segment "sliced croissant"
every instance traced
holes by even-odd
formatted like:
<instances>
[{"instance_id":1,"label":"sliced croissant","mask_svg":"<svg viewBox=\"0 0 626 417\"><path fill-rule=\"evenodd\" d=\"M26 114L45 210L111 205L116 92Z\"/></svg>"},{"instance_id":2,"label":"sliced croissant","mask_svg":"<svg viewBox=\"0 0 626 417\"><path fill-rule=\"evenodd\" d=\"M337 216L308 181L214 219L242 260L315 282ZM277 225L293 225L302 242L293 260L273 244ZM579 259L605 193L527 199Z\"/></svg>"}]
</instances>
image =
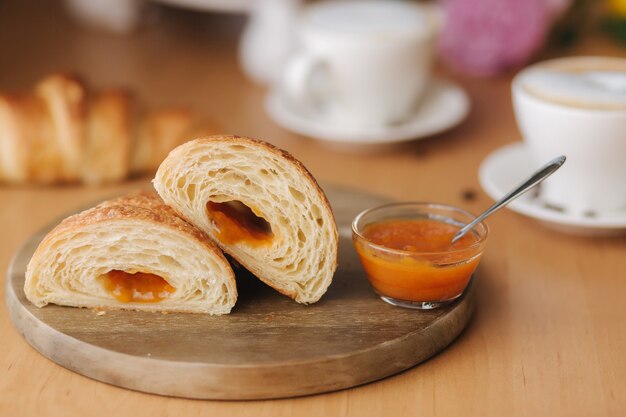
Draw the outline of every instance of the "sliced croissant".
<instances>
[{"instance_id":1,"label":"sliced croissant","mask_svg":"<svg viewBox=\"0 0 626 417\"><path fill-rule=\"evenodd\" d=\"M262 141L236 136L214 136L188 142L173 150L158 169L153 185L165 202L173 208L183 217L211 236L222 249L268 285L301 303L312 303L318 301L330 284L337 265L338 234L330 206L324 194L306 168L288 153Z\"/></svg>"},{"instance_id":2,"label":"sliced croissant","mask_svg":"<svg viewBox=\"0 0 626 417\"><path fill-rule=\"evenodd\" d=\"M235 303L237 294L233 272L223 254L203 233L180 218L153 193L140 193L110 201L66 219L46 236L37 249L28 265L24 290L28 299L37 306L41 307L49 303L70 306L95 308L221 314L229 313Z\"/></svg>"}]
</instances>

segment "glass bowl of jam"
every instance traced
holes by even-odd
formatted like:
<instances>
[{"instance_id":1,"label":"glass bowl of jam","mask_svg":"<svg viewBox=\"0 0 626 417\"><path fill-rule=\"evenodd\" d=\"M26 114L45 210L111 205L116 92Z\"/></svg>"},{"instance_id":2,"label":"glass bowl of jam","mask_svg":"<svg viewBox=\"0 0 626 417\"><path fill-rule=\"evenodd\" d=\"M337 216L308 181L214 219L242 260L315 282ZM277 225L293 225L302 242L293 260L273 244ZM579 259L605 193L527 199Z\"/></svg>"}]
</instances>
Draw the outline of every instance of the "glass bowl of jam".
<instances>
[{"instance_id":1,"label":"glass bowl of jam","mask_svg":"<svg viewBox=\"0 0 626 417\"><path fill-rule=\"evenodd\" d=\"M432 203L395 203L373 208L360 213L352 222L352 237L357 252L371 285L382 300L396 306L419 309L432 309L449 303L461 296L467 287L483 253L489 232L486 224L481 222L452 245L451 240L457 231L475 217L469 212L452 206Z\"/></svg>"}]
</instances>

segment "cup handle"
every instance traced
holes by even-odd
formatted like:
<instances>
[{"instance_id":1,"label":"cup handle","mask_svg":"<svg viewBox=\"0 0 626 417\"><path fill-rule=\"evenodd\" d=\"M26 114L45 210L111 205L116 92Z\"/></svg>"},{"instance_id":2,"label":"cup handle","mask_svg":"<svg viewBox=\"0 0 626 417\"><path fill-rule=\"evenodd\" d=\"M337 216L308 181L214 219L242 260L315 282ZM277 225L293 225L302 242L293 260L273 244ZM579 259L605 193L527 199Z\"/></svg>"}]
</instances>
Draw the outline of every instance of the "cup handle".
<instances>
[{"instance_id":1,"label":"cup handle","mask_svg":"<svg viewBox=\"0 0 626 417\"><path fill-rule=\"evenodd\" d=\"M323 60L308 53L298 53L289 60L285 68L283 80L283 85L284 91L288 98L300 105L317 105L323 98L323 93L321 89L317 89L314 82L316 75L323 71L325 66Z\"/></svg>"}]
</instances>

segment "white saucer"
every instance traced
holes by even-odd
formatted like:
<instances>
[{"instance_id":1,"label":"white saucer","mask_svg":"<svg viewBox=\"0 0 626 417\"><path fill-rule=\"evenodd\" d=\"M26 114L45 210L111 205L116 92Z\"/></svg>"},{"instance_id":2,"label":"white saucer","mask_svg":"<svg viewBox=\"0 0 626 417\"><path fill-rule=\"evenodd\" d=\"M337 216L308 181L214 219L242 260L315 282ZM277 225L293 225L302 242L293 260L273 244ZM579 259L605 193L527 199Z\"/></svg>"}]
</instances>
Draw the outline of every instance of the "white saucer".
<instances>
[{"instance_id":1,"label":"white saucer","mask_svg":"<svg viewBox=\"0 0 626 417\"><path fill-rule=\"evenodd\" d=\"M531 190L508 205L509 209L541 221L551 228L570 233L582 235L614 235L626 233L626 210L616 211L609 213L600 213L593 217L587 217L571 214L546 206L539 196ZM493 152L482 162L479 172L479 181L486 193L495 200L499 199L533 172L537 167L532 165L532 159L528 150L522 142L517 142L505 146Z\"/></svg>"},{"instance_id":2,"label":"white saucer","mask_svg":"<svg viewBox=\"0 0 626 417\"><path fill-rule=\"evenodd\" d=\"M265 102L266 110L270 117L279 125L291 131L320 140L346 144L377 145L394 143L423 138L443 131L452 128L463 120L469 111L469 100L465 92L459 87L447 81L434 80L414 115L403 123L379 128L358 128L342 126L326 122L321 117L291 104L278 89L269 92Z\"/></svg>"}]
</instances>

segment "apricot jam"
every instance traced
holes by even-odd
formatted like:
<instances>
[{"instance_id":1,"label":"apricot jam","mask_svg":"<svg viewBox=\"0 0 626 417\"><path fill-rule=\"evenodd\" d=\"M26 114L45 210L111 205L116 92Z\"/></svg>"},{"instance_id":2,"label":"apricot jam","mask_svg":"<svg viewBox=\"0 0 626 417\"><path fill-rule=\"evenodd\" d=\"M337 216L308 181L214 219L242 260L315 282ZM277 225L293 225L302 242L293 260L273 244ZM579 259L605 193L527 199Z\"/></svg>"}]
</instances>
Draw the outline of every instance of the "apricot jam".
<instances>
[{"instance_id":1,"label":"apricot jam","mask_svg":"<svg viewBox=\"0 0 626 417\"><path fill-rule=\"evenodd\" d=\"M116 299L121 302L155 303L169 297L175 290L166 280L157 275L142 272L130 273L119 270L113 270L101 276L102 283L106 291Z\"/></svg>"},{"instance_id":2,"label":"apricot jam","mask_svg":"<svg viewBox=\"0 0 626 417\"><path fill-rule=\"evenodd\" d=\"M372 286L381 295L395 299L416 302L439 302L453 299L462 294L478 264L482 253L482 247L476 234L470 232L453 244L449 242L460 227L451 224L429 219L392 219L369 224L364 227L361 234L364 239L355 238L355 247Z\"/></svg>"},{"instance_id":3,"label":"apricot jam","mask_svg":"<svg viewBox=\"0 0 626 417\"><path fill-rule=\"evenodd\" d=\"M238 201L229 201L224 203L210 202L207 203L207 210L210 218L214 223L217 228L216 237L219 241L225 244L232 244L242 242L254 247L270 244L274 236L270 225L263 217L257 216L251 208Z\"/></svg>"},{"instance_id":4,"label":"apricot jam","mask_svg":"<svg viewBox=\"0 0 626 417\"><path fill-rule=\"evenodd\" d=\"M366 225L363 234L365 238L378 245L394 249L413 252L443 252L465 248L477 242L477 237L469 232L453 244L449 243L459 228L457 226L433 220L403 220L389 220Z\"/></svg>"}]
</instances>

